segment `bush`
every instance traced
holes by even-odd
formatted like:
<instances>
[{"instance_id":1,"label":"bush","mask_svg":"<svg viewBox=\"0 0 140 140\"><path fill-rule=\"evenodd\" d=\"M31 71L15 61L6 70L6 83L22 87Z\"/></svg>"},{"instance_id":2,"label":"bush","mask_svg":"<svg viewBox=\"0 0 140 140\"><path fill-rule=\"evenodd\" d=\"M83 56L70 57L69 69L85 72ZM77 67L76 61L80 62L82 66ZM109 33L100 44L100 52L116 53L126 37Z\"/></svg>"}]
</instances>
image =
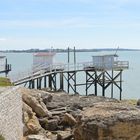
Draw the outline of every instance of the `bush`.
<instances>
[{"instance_id":1,"label":"bush","mask_svg":"<svg viewBox=\"0 0 140 140\"><path fill-rule=\"evenodd\" d=\"M5 139L1 134L0 136L0 140L5 140Z\"/></svg>"}]
</instances>

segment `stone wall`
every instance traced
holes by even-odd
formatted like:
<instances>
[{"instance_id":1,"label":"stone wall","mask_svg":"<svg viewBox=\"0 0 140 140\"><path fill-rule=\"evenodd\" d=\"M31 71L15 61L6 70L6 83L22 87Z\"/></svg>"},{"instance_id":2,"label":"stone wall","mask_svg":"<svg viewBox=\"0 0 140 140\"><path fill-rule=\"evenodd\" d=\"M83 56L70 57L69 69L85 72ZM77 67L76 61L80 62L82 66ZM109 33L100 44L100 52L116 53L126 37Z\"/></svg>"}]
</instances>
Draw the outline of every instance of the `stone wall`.
<instances>
[{"instance_id":1,"label":"stone wall","mask_svg":"<svg viewBox=\"0 0 140 140\"><path fill-rule=\"evenodd\" d=\"M0 88L0 135L2 135L5 139L6 140L21 140L22 138L23 132L22 115L22 95L16 91L18 87L9 87L7 88Z\"/></svg>"}]
</instances>

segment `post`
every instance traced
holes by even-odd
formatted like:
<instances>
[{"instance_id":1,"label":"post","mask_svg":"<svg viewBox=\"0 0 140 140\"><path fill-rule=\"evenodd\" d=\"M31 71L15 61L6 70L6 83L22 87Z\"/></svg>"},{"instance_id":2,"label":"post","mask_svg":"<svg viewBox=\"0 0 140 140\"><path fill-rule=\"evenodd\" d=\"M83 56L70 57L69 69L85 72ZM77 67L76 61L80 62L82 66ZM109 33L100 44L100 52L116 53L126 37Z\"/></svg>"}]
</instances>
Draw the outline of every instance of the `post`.
<instances>
[{"instance_id":1,"label":"post","mask_svg":"<svg viewBox=\"0 0 140 140\"><path fill-rule=\"evenodd\" d=\"M46 88L47 87L46 76L44 76L44 88Z\"/></svg>"},{"instance_id":2,"label":"post","mask_svg":"<svg viewBox=\"0 0 140 140\"><path fill-rule=\"evenodd\" d=\"M35 88L35 84L33 79L32 81L32 86L33 90Z\"/></svg>"},{"instance_id":3,"label":"post","mask_svg":"<svg viewBox=\"0 0 140 140\"><path fill-rule=\"evenodd\" d=\"M37 89L39 89L39 79L37 77Z\"/></svg>"},{"instance_id":4,"label":"post","mask_svg":"<svg viewBox=\"0 0 140 140\"><path fill-rule=\"evenodd\" d=\"M50 74L48 78L49 87L52 91L52 75Z\"/></svg>"},{"instance_id":5,"label":"post","mask_svg":"<svg viewBox=\"0 0 140 140\"><path fill-rule=\"evenodd\" d=\"M69 68L70 58L70 50L68 46L68 70L69 72Z\"/></svg>"},{"instance_id":6,"label":"post","mask_svg":"<svg viewBox=\"0 0 140 140\"><path fill-rule=\"evenodd\" d=\"M8 70L9 70L7 66L7 59L6 57L5 69L5 76L6 78L8 74Z\"/></svg>"},{"instance_id":7,"label":"post","mask_svg":"<svg viewBox=\"0 0 140 140\"><path fill-rule=\"evenodd\" d=\"M105 71L103 69L102 73L103 75L102 84L102 96L105 96Z\"/></svg>"},{"instance_id":8,"label":"post","mask_svg":"<svg viewBox=\"0 0 140 140\"><path fill-rule=\"evenodd\" d=\"M88 94L88 79L87 70L86 73L86 97Z\"/></svg>"},{"instance_id":9,"label":"post","mask_svg":"<svg viewBox=\"0 0 140 140\"><path fill-rule=\"evenodd\" d=\"M67 75L68 73L68 78L67 83L68 81L67 89L68 94L69 93L70 85L70 74L68 70Z\"/></svg>"},{"instance_id":10,"label":"post","mask_svg":"<svg viewBox=\"0 0 140 140\"><path fill-rule=\"evenodd\" d=\"M75 70L74 77L74 91L76 95L77 92L76 89L77 91L76 86L76 72Z\"/></svg>"},{"instance_id":11,"label":"post","mask_svg":"<svg viewBox=\"0 0 140 140\"><path fill-rule=\"evenodd\" d=\"M111 98L113 98L113 80L111 82ZM112 80L114 77L114 72L112 68L112 78L111 76Z\"/></svg>"},{"instance_id":12,"label":"post","mask_svg":"<svg viewBox=\"0 0 140 140\"><path fill-rule=\"evenodd\" d=\"M63 90L64 90L64 84L63 77L63 73L61 71L60 76L60 89Z\"/></svg>"},{"instance_id":13,"label":"post","mask_svg":"<svg viewBox=\"0 0 140 140\"><path fill-rule=\"evenodd\" d=\"M76 51L74 46L74 70L76 70Z\"/></svg>"},{"instance_id":14,"label":"post","mask_svg":"<svg viewBox=\"0 0 140 140\"><path fill-rule=\"evenodd\" d=\"M122 100L122 69L120 72L120 100Z\"/></svg>"},{"instance_id":15,"label":"post","mask_svg":"<svg viewBox=\"0 0 140 140\"><path fill-rule=\"evenodd\" d=\"M94 80L95 84L94 82L95 90L95 96L97 96L97 81L98 83L97 78L97 71L95 69L95 82Z\"/></svg>"}]
</instances>

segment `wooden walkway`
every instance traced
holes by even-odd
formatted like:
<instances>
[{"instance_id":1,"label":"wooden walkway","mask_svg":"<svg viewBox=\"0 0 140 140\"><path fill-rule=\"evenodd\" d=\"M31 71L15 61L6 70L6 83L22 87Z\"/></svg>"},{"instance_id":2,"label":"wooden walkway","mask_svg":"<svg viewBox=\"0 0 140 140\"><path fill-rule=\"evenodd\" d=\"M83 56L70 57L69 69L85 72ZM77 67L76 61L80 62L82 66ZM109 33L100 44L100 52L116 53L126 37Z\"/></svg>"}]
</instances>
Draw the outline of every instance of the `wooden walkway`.
<instances>
[{"instance_id":1,"label":"wooden walkway","mask_svg":"<svg viewBox=\"0 0 140 140\"><path fill-rule=\"evenodd\" d=\"M113 69L105 69L101 67L94 67L93 62L86 62L74 64L57 64L51 65L46 68L42 66L40 66L37 68L21 74L17 75L17 78L13 79L14 86L15 85L22 85L27 86L30 88L38 88L36 89L49 88L54 90L66 90L64 87L64 81L65 79L65 84L67 84L67 92L70 93L70 89L75 93L77 93L77 87L80 86L85 86L86 95L88 95L88 89L92 86L94 90L94 94L97 95L98 91L98 86L102 88L102 96L105 96L105 92L108 87L111 87L111 98L113 98L113 86L115 86L119 89L120 93L120 100L122 97L122 72L124 69L128 69L129 65L130 64L126 61L118 61L114 63L114 65ZM77 75L78 73L83 74L84 72L86 79L82 82L81 80L81 83L77 83ZM57 81L59 80L59 86L57 82Z\"/></svg>"}]
</instances>

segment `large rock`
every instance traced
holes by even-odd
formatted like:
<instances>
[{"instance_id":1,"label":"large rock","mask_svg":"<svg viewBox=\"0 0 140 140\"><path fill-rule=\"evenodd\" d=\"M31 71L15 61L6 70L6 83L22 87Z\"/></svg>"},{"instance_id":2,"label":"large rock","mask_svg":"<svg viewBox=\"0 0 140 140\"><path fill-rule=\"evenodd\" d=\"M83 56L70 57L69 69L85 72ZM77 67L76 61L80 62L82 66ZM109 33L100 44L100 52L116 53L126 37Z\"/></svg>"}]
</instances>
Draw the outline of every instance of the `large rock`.
<instances>
[{"instance_id":1,"label":"large rock","mask_svg":"<svg viewBox=\"0 0 140 140\"><path fill-rule=\"evenodd\" d=\"M85 107L93 106L93 103L101 102L105 101L108 102L112 101L114 102L118 102L118 100L114 99L107 98L103 97L93 96L80 96L70 95L64 92L59 92L61 93L53 93L51 94L52 98L51 102L47 102L46 105L49 110L52 110L53 109L65 107L73 111L81 110Z\"/></svg>"},{"instance_id":2,"label":"large rock","mask_svg":"<svg viewBox=\"0 0 140 140\"><path fill-rule=\"evenodd\" d=\"M46 123L44 128L47 130L54 131L58 129L58 120L56 119L51 119L46 122L48 123Z\"/></svg>"},{"instance_id":3,"label":"large rock","mask_svg":"<svg viewBox=\"0 0 140 140\"><path fill-rule=\"evenodd\" d=\"M40 132L39 131L41 130L41 127L37 118L35 115L34 111L33 113L31 106L30 108L26 103L23 103L23 116L24 130L23 128L24 132L24 135L32 134L36 134Z\"/></svg>"},{"instance_id":4,"label":"large rock","mask_svg":"<svg viewBox=\"0 0 140 140\"><path fill-rule=\"evenodd\" d=\"M27 94L23 94L23 96L22 97L24 102L29 105L36 114L37 116L42 117L49 116L50 112L48 111L45 105L43 106L42 104L44 103L39 103L39 102L36 98L32 96Z\"/></svg>"},{"instance_id":5,"label":"large rock","mask_svg":"<svg viewBox=\"0 0 140 140\"><path fill-rule=\"evenodd\" d=\"M71 140L73 136L71 132L72 131L57 131L57 140Z\"/></svg>"},{"instance_id":6,"label":"large rock","mask_svg":"<svg viewBox=\"0 0 140 140\"><path fill-rule=\"evenodd\" d=\"M26 139L27 140L51 140L42 135L28 135Z\"/></svg>"},{"instance_id":7,"label":"large rock","mask_svg":"<svg viewBox=\"0 0 140 140\"><path fill-rule=\"evenodd\" d=\"M22 87L18 89L18 93L19 91L22 95L22 98L25 103L32 108L33 112L35 112L38 117L42 117L49 116L50 118L51 114L46 107L46 106L43 101L43 99L46 99L45 101L47 101L47 96L50 99L48 99L50 102L51 98L51 94L47 92L38 90L32 90L24 88L22 88Z\"/></svg>"},{"instance_id":8,"label":"large rock","mask_svg":"<svg viewBox=\"0 0 140 140\"><path fill-rule=\"evenodd\" d=\"M61 122L67 125L72 126L76 125L77 121L76 120L71 114L65 113L65 114L62 121L64 122Z\"/></svg>"},{"instance_id":9,"label":"large rock","mask_svg":"<svg viewBox=\"0 0 140 140\"><path fill-rule=\"evenodd\" d=\"M82 112L83 116L83 119L77 125L75 129L74 134L75 140L140 140L140 110L132 106L120 103L102 102L104 103L95 103L93 107L87 108Z\"/></svg>"}]
</instances>

